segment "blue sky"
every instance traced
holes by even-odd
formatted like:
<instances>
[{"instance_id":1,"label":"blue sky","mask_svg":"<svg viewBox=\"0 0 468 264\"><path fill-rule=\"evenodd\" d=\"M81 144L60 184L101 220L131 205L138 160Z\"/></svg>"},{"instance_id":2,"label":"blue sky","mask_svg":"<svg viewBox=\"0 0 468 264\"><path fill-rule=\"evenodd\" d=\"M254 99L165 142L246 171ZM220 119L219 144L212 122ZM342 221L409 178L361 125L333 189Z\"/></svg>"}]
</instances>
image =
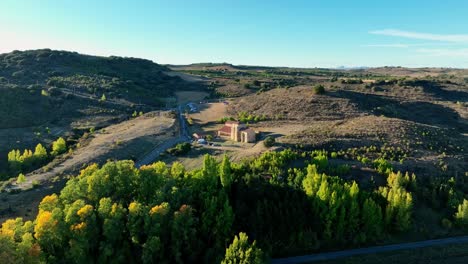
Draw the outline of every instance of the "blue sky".
<instances>
[{"instance_id":1,"label":"blue sky","mask_svg":"<svg viewBox=\"0 0 468 264\"><path fill-rule=\"evenodd\" d=\"M184 64L198 62L227 62L235 64L307 67L363 66L456 67L468 68L468 1L398 0L388 1L288 0L278 1L270 0L204 1L154 0L114 1L66 0L1 0L0 5L0 53L17 50L44 48L71 50L88 54L129 56L147 58L159 63Z\"/></svg>"}]
</instances>

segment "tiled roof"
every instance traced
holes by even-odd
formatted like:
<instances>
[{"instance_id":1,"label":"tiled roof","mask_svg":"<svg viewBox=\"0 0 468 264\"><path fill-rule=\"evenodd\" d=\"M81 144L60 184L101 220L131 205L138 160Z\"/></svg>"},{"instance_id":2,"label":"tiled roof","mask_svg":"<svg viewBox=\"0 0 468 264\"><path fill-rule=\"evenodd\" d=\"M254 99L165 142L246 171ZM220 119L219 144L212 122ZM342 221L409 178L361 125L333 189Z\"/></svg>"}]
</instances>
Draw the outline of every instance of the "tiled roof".
<instances>
[{"instance_id":1,"label":"tiled roof","mask_svg":"<svg viewBox=\"0 0 468 264\"><path fill-rule=\"evenodd\" d=\"M217 131L224 133L229 133L230 135L231 131L231 127L225 126L222 127L222 128Z\"/></svg>"}]
</instances>

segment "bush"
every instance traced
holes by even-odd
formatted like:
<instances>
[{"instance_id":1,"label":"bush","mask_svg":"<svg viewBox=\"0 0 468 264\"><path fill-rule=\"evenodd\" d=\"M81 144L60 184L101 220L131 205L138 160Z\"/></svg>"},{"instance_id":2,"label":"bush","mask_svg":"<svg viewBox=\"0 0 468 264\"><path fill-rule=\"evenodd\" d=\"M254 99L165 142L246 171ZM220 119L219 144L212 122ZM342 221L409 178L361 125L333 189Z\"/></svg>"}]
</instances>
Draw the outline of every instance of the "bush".
<instances>
[{"instance_id":1,"label":"bush","mask_svg":"<svg viewBox=\"0 0 468 264\"><path fill-rule=\"evenodd\" d=\"M273 146L276 142L276 141L273 137L269 136L265 138L264 142L263 142L265 147L269 148Z\"/></svg>"},{"instance_id":2,"label":"bush","mask_svg":"<svg viewBox=\"0 0 468 264\"><path fill-rule=\"evenodd\" d=\"M23 183L24 183L26 179L24 174L20 173L18 176L17 181L18 184Z\"/></svg>"},{"instance_id":3,"label":"bush","mask_svg":"<svg viewBox=\"0 0 468 264\"><path fill-rule=\"evenodd\" d=\"M369 164L370 163L370 159L366 157L364 157L360 160L362 164Z\"/></svg>"},{"instance_id":4,"label":"bush","mask_svg":"<svg viewBox=\"0 0 468 264\"><path fill-rule=\"evenodd\" d=\"M52 150L51 154L54 156L61 154L67 151L66 141L61 137L60 138L53 142L52 146Z\"/></svg>"},{"instance_id":5,"label":"bush","mask_svg":"<svg viewBox=\"0 0 468 264\"><path fill-rule=\"evenodd\" d=\"M174 147L167 150L167 153L172 154L170 155L179 156L188 153L191 149L191 144L186 142L182 143L177 144L175 147Z\"/></svg>"},{"instance_id":6,"label":"bush","mask_svg":"<svg viewBox=\"0 0 468 264\"><path fill-rule=\"evenodd\" d=\"M376 170L381 174L386 174L390 173L393 169L392 165L386 160L382 158L380 158L375 160L374 159L373 165Z\"/></svg>"},{"instance_id":7,"label":"bush","mask_svg":"<svg viewBox=\"0 0 468 264\"><path fill-rule=\"evenodd\" d=\"M325 92L325 87L322 85L316 85L314 88L314 93L317 94L324 94Z\"/></svg>"},{"instance_id":8,"label":"bush","mask_svg":"<svg viewBox=\"0 0 468 264\"><path fill-rule=\"evenodd\" d=\"M223 124L228 121L232 121L235 119L231 117L224 117L220 119L219 122L219 123Z\"/></svg>"}]
</instances>

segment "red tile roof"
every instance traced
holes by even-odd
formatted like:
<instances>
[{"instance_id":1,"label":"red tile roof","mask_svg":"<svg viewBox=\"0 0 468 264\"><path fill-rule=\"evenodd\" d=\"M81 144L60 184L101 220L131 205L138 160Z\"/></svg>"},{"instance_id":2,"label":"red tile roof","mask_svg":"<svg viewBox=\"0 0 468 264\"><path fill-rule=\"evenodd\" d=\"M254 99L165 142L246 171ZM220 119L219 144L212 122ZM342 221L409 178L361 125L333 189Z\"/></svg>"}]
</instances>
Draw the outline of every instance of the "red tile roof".
<instances>
[{"instance_id":1,"label":"red tile roof","mask_svg":"<svg viewBox=\"0 0 468 264\"><path fill-rule=\"evenodd\" d=\"M218 130L218 132L227 133L229 133L230 135L231 131L231 127L225 126L222 127L222 128Z\"/></svg>"}]
</instances>

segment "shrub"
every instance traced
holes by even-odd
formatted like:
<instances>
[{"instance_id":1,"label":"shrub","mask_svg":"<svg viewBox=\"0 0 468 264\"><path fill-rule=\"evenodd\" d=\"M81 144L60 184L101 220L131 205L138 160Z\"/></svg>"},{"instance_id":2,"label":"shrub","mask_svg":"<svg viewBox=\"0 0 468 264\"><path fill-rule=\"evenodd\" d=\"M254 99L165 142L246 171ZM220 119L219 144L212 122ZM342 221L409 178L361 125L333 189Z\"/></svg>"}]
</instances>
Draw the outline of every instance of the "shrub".
<instances>
[{"instance_id":1,"label":"shrub","mask_svg":"<svg viewBox=\"0 0 468 264\"><path fill-rule=\"evenodd\" d=\"M317 94L324 94L325 92L325 87L322 85L317 85L312 89L314 89L314 93Z\"/></svg>"},{"instance_id":2,"label":"shrub","mask_svg":"<svg viewBox=\"0 0 468 264\"><path fill-rule=\"evenodd\" d=\"M167 148L167 153L172 154L170 155L179 156L188 153L191 149L191 144L184 142L185 143L180 143L175 146L175 147L168 149Z\"/></svg>"},{"instance_id":3,"label":"shrub","mask_svg":"<svg viewBox=\"0 0 468 264\"><path fill-rule=\"evenodd\" d=\"M273 137L269 136L267 136L263 142L265 147L269 148L273 146L276 142L276 141Z\"/></svg>"},{"instance_id":4,"label":"shrub","mask_svg":"<svg viewBox=\"0 0 468 264\"><path fill-rule=\"evenodd\" d=\"M319 169L323 170L328 167L328 159L326 155L327 154L319 154L312 159L312 163L316 165Z\"/></svg>"},{"instance_id":5,"label":"shrub","mask_svg":"<svg viewBox=\"0 0 468 264\"><path fill-rule=\"evenodd\" d=\"M23 183L24 183L26 179L24 174L20 173L18 176L17 181L18 184Z\"/></svg>"},{"instance_id":6,"label":"shrub","mask_svg":"<svg viewBox=\"0 0 468 264\"><path fill-rule=\"evenodd\" d=\"M360 159L361 163L366 164L370 163L370 159L366 157L362 157L361 161Z\"/></svg>"},{"instance_id":7,"label":"shrub","mask_svg":"<svg viewBox=\"0 0 468 264\"><path fill-rule=\"evenodd\" d=\"M387 174L393 170L393 168L391 164L386 160L382 158L380 158L375 160L374 160L373 164L375 169L381 174Z\"/></svg>"},{"instance_id":8,"label":"shrub","mask_svg":"<svg viewBox=\"0 0 468 264\"><path fill-rule=\"evenodd\" d=\"M219 123L223 124L228 121L232 121L235 119L231 117L224 117L220 119L219 122Z\"/></svg>"}]
</instances>

